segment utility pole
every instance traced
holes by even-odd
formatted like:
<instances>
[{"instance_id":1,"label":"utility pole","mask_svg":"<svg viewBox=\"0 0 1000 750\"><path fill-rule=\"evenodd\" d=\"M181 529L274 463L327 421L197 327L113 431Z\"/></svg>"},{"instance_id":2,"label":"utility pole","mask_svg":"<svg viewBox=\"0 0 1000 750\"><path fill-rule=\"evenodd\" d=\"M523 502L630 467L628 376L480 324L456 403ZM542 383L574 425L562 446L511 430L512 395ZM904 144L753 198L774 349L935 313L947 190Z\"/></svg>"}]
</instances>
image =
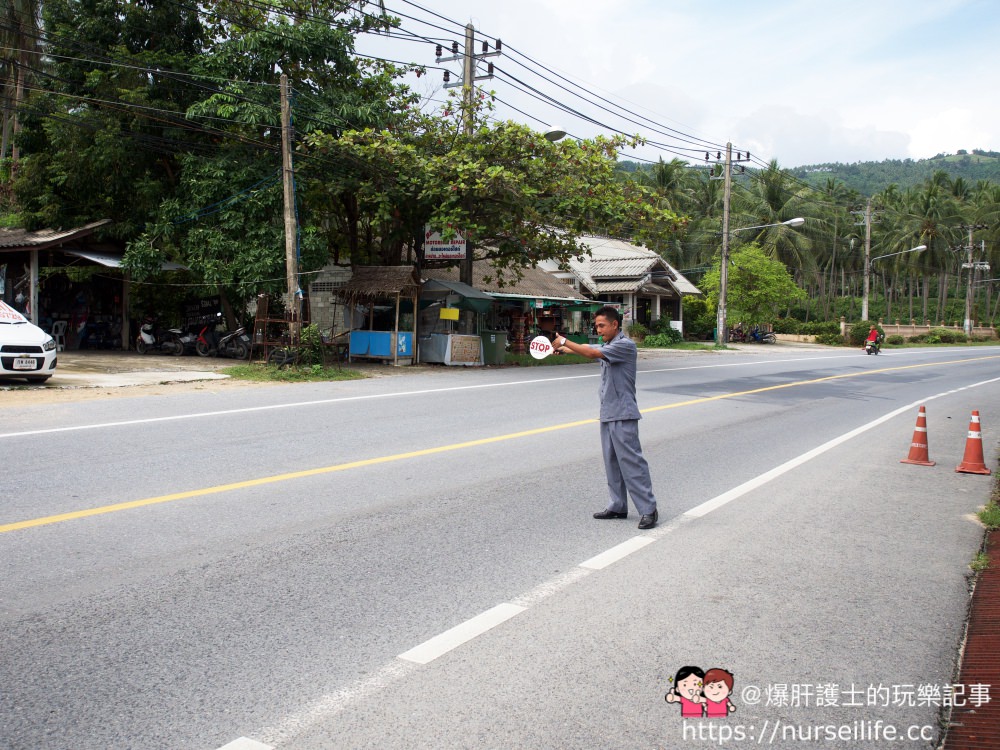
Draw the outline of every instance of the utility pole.
<instances>
[{"instance_id":1,"label":"utility pole","mask_svg":"<svg viewBox=\"0 0 1000 750\"><path fill-rule=\"evenodd\" d=\"M292 161L292 147L291 112L287 74L282 74L280 78L283 189L287 293L286 307L290 315L289 325L290 343L294 345L298 340L300 321L300 306L298 274L298 262L296 242L297 228L295 208L294 179Z\"/></svg>"},{"instance_id":2,"label":"utility pole","mask_svg":"<svg viewBox=\"0 0 1000 750\"><path fill-rule=\"evenodd\" d=\"M861 318L863 321L868 319L868 306L870 290L870 275L871 265L870 261L871 245L872 200L868 198L866 206L865 217L865 272L863 282L863 300Z\"/></svg>"},{"instance_id":3,"label":"utility pole","mask_svg":"<svg viewBox=\"0 0 1000 750\"><path fill-rule=\"evenodd\" d=\"M720 346L728 342L729 336L727 321L727 295L730 237L730 214L733 158L731 142L727 142L726 148L723 174L724 188L723 222L722 235L722 248L720 264L720 283L719 298L717 308L716 345ZM739 151L736 161L749 161L750 155L748 151L745 157ZM710 154L706 153L706 162ZM722 156L717 153L717 160ZM709 179L719 179L717 176Z\"/></svg>"},{"instance_id":4,"label":"utility pole","mask_svg":"<svg viewBox=\"0 0 1000 750\"><path fill-rule=\"evenodd\" d=\"M971 336L972 332L972 296L974 268L972 256L973 248L973 227L969 226L969 232L967 262L967 266L969 270L967 278L967 284L965 306L964 327L964 331L967 336Z\"/></svg>"},{"instance_id":5,"label":"utility pole","mask_svg":"<svg viewBox=\"0 0 1000 750\"><path fill-rule=\"evenodd\" d=\"M475 31L473 26L470 22L465 29L465 41L463 66L464 129L466 137L471 137L474 131L473 113L475 89L474 81L475 57L473 50ZM474 251L470 234L467 230L465 234L466 244L466 255L460 266L460 281L470 286L473 282L473 263ZM471 203L470 196L466 199Z\"/></svg>"},{"instance_id":6,"label":"utility pole","mask_svg":"<svg viewBox=\"0 0 1000 750\"><path fill-rule=\"evenodd\" d=\"M864 215L865 237L863 289L861 316L862 321L868 320L869 312L870 275L871 267L871 227L873 220L872 199L868 198ZM861 212L851 212L857 214Z\"/></svg>"},{"instance_id":7,"label":"utility pole","mask_svg":"<svg viewBox=\"0 0 1000 750\"><path fill-rule=\"evenodd\" d=\"M716 345L722 345L728 342L727 311L727 294L730 236L730 205L731 197L732 143L727 141L723 180L724 180L723 230L720 269L720 289L717 310L717 326Z\"/></svg>"},{"instance_id":8,"label":"utility pole","mask_svg":"<svg viewBox=\"0 0 1000 750\"><path fill-rule=\"evenodd\" d=\"M502 41L496 40L494 51L490 52L488 42L483 42L481 54L474 53L475 29L470 22L465 28L465 41L463 54L458 54L457 41L452 44L452 56L446 58L442 57L442 47L438 45L436 51L436 63L462 59L463 65L463 77L461 82L451 83L449 73L444 74L444 87L449 88L460 85L463 87L464 132L467 138L474 134L475 81L493 79L494 69L493 63L489 63L487 75L476 76L476 64L481 59L501 55ZM473 284L473 272L474 250L471 234L466 226L462 229L465 239L466 251L465 258L459 262L460 281L470 286ZM466 312L463 316L462 332L471 333L473 326L472 312ZM467 210L471 209L472 196L466 196Z\"/></svg>"},{"instance_id":9,"label":"utility pole","mask_svg":"<svg viewBox=\"0 0 1000 750\"><path fill-rule=\"evenodd\" d=\"M973 286L974 274L977 269L978 264L973 262L973 230L987 228L987 225L981 225L980 224L967 226L968 231L967 260L963 265L968 271L966 294L964 324L963 328L966 335L971 337L973 324L972 316L973 302Z\"/></svg>"}]
</instances>

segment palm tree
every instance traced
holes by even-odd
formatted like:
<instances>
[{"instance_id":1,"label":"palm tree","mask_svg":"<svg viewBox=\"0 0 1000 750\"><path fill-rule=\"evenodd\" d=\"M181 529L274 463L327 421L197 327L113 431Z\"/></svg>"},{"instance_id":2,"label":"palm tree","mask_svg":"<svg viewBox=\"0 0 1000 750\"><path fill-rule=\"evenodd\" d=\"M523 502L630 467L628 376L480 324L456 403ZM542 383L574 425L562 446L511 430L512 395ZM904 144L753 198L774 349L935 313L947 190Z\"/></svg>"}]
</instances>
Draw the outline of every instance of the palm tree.
<instances>
[{"instance_id":1,"label":"palm tree","mask_svg":"<svg viewBox=\"0 0 1000 750\"><path fill-rule=\"evenodd\" d=\"M807 188L797 185L789 173L781 169L776 161L772 160L767 168L753 174L747 187L734 185L732 200L732 227L772 225L761 229L740 233L739 240L744 243L756 243L770 256L781 260L794 271L803 272L811 263L812 257L808 252L811 247L811 242L805 233L781 223L801 215L803 206L807 203Z\"/></svg>"}]
</instances>

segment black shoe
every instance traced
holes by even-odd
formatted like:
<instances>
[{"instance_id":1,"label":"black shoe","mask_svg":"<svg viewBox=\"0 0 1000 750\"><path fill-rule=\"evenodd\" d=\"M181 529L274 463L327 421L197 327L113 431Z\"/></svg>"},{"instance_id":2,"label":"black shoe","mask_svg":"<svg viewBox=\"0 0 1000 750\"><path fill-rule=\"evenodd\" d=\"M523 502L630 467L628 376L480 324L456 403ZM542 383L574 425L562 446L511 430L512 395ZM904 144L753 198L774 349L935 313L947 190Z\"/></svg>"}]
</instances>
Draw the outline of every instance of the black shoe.
<instances>
[{"instance_id":1,"label":"black shoe","mask_svg":"<svg viewBox=\"0 0 1000 750\"><path fill-rule=\"evenodd\" d=\"M618 519L623 519L627 518L627 512L616 512L607 510L606 510L592 514L594 518L599 520Z\"/></svg>"},{"instance_id":2,"label":"black shoe","mask_svg":"<svg viewBox=\"0 0 1000 750\"><path fill-rule=\"evenodd\" d=\"M658 519L658 511L654 509L653 515L643 515L640 520L638 527L641 530L651 529L656 526Z\"/></svg>"}]
</instances>

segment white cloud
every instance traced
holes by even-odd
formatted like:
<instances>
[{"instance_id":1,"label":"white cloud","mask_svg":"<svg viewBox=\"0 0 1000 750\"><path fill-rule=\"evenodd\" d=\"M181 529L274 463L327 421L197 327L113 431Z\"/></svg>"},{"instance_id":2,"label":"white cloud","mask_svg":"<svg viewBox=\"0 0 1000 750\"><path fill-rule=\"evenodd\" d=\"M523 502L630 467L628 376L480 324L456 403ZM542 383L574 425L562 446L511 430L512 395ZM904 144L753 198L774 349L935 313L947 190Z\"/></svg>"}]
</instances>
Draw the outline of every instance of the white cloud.
<instances>
[{"instance_id":1,"label":"white cloud","mask_svg":"<svg viewBox=\"0 0 1000 750\"><path fill-rule=\"evenodd\" d=\"M783 0L749 3L724 0L505 0L502 4L474 0L423 0L422 4L462 23L471 18L481 32L502 37L504 44L585 85L595 95L627 98L623 105L642 114L656 113L657 122L715 143L730 141L788 166L834 160L845 161L908 157L921 158L965 148L1000 148L1000 105L991 94L1000 88L1000 68L988 52L1000 28L1000 8L991 0L843 0L837 4ZM494 61L501 68L603 123L631 133L639 127L589 105L535 74L554 78L511 52ZM592 135L601 130L524 94L499 77L489 85L504 100L545 122L558 122L577 135ZM432 55L410 44L406 56L424 55L422 62L432 63ZM507 109L505 116L527 119ZM437 38L445 32L422 30ZM663 140L665 136L649 133L651 139Z\"/></svg>"}]
</instances>

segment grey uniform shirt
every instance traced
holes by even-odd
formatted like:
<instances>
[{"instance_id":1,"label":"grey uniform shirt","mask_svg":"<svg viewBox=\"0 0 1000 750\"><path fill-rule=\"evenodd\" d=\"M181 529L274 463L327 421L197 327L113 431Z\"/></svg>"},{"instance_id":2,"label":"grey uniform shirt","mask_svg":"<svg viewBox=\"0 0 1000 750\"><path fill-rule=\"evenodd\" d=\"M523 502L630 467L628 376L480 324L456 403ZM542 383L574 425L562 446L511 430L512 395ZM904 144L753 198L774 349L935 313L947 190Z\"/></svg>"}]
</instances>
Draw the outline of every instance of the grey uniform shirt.
<instances>
[{"instance_id":1,"label":"grey uniform shirt","mask_svg":"<svg viewBox=\"0 0 1000 750\"><path fill-rule=\"evenodd\" d=\"M641 419L636 400L635 382L636 378L637 348L632 340L620 332L615 338L601 347L603 357L599 360L601 364L600 406L600 422Z\"/></svg>"}]
</instances>

